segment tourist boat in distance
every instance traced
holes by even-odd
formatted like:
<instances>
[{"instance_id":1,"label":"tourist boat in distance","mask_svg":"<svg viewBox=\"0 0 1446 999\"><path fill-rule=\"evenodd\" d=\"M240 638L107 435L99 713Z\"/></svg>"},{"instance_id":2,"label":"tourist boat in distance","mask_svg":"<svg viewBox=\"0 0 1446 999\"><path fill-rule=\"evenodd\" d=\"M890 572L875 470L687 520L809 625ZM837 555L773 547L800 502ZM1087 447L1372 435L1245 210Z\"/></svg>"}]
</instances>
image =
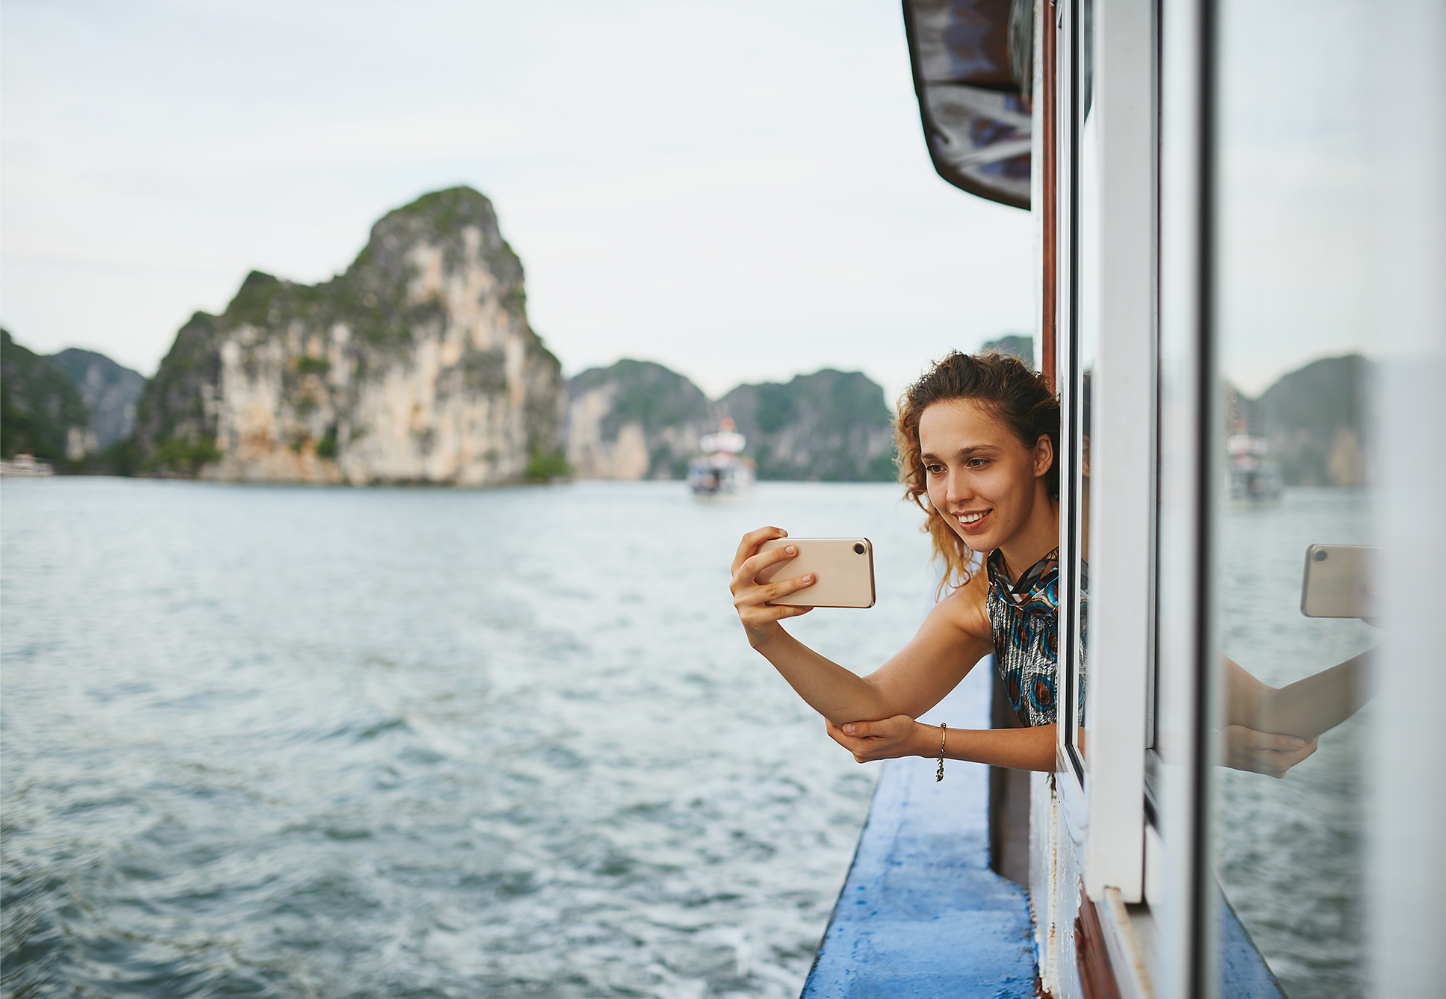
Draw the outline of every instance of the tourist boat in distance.
<instances>
[{"instance_id":1,"label":"tourist boat in distance","mask_svg":"<svg viewBox=\"0 0 1446 999\"><path fill-rule=\"evenodd\" d=\"M1261 502L1279 500L1282 489L1282 481L1279 466L1269 455L1269 443L1265 438L1246 434L1236 434L1227 439L1226 444L1229 461L1228 482L1231 499Z\"/></svg>"},{"instance_id":2,"label":"tourist boat in distance","mask_svg":"<svg viewBox=\"0 0 1446 999\"><path fill-rule=\"evenodd\" d=\"M718 431L703 436L700 441L700 454L690 461L688 471L688 482L695 496L702 498L737 495L747 491L754 479L754 461L742 453L746 446L746 437L737 431L734 422L728 418L723 418Z\"/></svg>"},{"instance_id":3,"label":"tourist boat in distance","mask_svg":"<svg viewBox=\"0 0 1446 999\"><path fill-rule=\"evenodd\" d=\"M0 475L8 477L34 478L49 477L55 474L52 466L47 462L37 460L32 454L22 453L14 456L10 461L0 461Z\"/></svg>"}]
</instances>

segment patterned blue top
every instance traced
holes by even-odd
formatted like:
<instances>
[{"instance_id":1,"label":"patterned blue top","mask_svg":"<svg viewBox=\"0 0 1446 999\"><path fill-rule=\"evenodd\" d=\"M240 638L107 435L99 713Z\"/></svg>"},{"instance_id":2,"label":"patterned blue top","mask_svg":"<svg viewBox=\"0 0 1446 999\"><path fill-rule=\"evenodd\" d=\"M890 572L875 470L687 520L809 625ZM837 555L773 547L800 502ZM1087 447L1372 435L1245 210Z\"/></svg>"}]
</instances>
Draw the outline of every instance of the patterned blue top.
<instances>
[{"instance_id":1,"label":"patterned blue top","mask_svg":"<svg viewBox=\"0 0 1446 999\"><path fill-rule=\"evenodd\" d=\"M1022 575L1017 584L1011 584L1001 550L993 551L986 560L989 585L986 606L993 636L997 666L1011 705L1022 723L1029 727L1055 723L1058 682L1058 549L1041 559ZM1081 676L1080 714L1083 718L1084 684Z\"/></svg>"}]
</instances>

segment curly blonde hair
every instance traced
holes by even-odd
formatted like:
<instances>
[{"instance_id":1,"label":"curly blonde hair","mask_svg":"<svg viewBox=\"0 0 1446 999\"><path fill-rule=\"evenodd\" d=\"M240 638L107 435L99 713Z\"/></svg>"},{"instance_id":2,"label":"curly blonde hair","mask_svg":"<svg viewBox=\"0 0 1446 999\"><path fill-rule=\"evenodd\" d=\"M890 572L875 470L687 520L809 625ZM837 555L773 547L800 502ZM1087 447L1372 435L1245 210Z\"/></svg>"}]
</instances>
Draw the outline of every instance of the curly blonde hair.
<instances>
[{"instance_id":1,"label":"curly blonde hair","mask_svg":"<svg viewBox=\"0 0 1446 999\"><path fill-rule=\"evenodd\" d=\"M1056 457L1045 477L1050 498L1058 498L1059 402L1042 374L1030 371L1017 357L997 353L974 355L953 352L939 361L900 397L894 428L901 482L905 487L905 495L928 515L923 530L931 535L934 555L945 567L939 590L966 585L982 563L982 557L971 550L943 517L927 501L927 486L919 436L919 421L925 409L934 403L952 399L970 399L985 405L1008 427L1026 448L1032 449L1042 434L1050 438Z\"/></svg>"}]
</instances>

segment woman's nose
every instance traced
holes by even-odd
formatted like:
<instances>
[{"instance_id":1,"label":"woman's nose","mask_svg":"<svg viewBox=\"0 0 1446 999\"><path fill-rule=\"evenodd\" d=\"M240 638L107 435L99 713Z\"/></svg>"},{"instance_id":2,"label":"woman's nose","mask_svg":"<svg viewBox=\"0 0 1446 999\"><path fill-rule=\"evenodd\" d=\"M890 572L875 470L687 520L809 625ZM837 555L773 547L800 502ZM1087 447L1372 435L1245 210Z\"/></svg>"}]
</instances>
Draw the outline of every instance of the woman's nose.
<instances>
[{"instance_id":1,"label":"woman's nose","mask_svg":"<svg viewBox=\"0 0 1446 999\"><path fill-rule=\"evenodd\" d=\"M946 493L948 500L952 503L962 502L972 498L972 490L969 484L968 477L958 470L951 470L948 480Z\"/></svg>"}]
</instances>

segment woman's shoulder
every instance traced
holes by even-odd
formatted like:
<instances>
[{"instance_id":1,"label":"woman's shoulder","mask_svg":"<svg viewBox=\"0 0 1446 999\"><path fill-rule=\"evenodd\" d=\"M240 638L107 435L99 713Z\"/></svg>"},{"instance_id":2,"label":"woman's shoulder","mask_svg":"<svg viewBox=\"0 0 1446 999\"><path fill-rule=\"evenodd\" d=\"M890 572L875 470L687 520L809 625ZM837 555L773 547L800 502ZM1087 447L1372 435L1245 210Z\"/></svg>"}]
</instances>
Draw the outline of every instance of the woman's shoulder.
<instances>
[{"instance_id":1,"label":"woman's shoulder","mask_svg":"<svg viewBox=\"0 0 1446 999\"><path fill-rule=\"evenodd\" d=\"M987 570L981 565L967 582L953 590L936 605L935 612L945 616L960 629L973 636L992 641L992 630L987 610L987 602L990 585Z\"/></svg>"}]
</instances>

